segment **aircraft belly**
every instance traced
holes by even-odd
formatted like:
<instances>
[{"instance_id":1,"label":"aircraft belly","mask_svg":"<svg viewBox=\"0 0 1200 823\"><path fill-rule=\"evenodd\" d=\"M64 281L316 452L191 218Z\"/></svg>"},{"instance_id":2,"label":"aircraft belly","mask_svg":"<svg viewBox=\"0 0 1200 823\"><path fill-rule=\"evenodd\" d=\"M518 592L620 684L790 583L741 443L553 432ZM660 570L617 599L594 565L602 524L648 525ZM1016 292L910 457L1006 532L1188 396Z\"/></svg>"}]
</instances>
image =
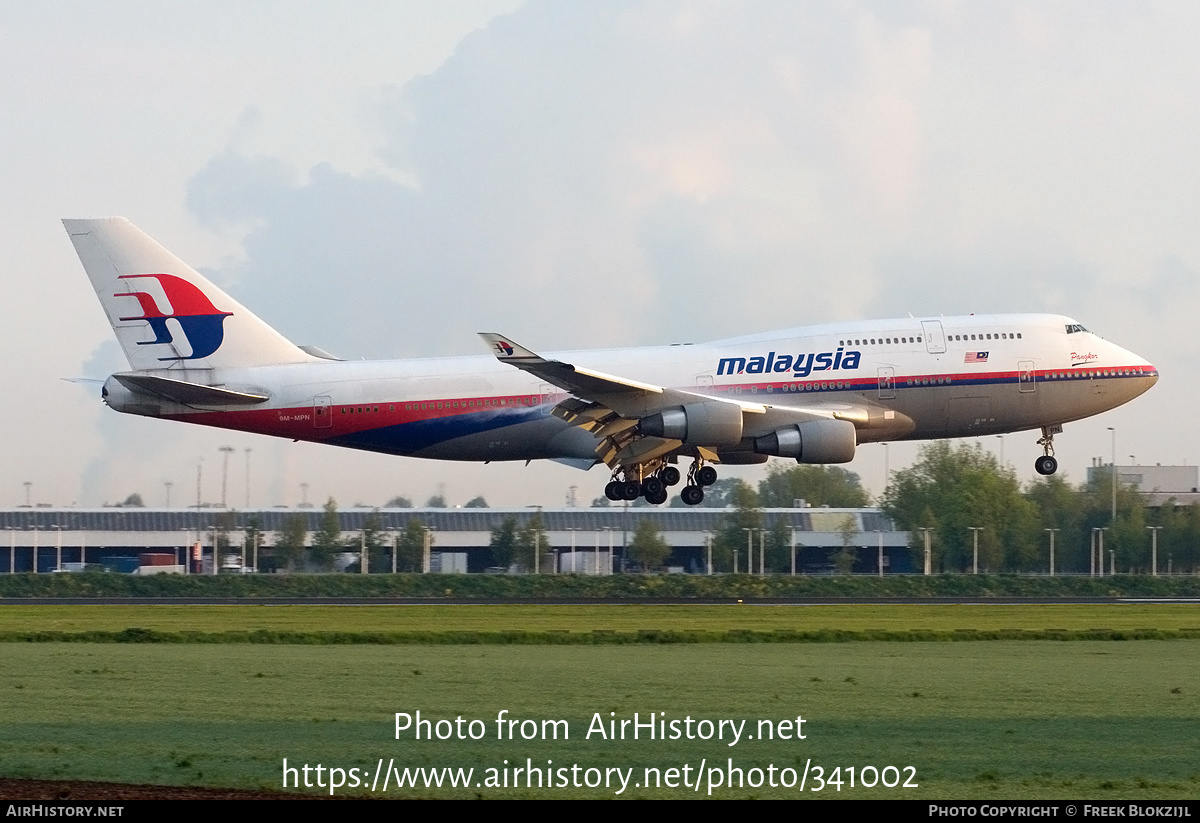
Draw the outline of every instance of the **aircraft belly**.
<instances>
[{"instance_id":1,"label":"aircraft belly","mask_svg":"<svg viewBox=\"0 0 1200 823\"><path fill-rule=\"evenodd\" d=\"M1018 383L959 388L911 387L899 391L893 407L916 421L916 429L904 439L928 439L942 437L966 437L1033 429L1082 419L1114 408L1143 393L1153 381L1141 377L1056 381L1039 379L1031 390L1022 391Z\"/></svg>"},{"instance_id":2,"label":"aircraft belly","mask_svg":"<svg viewBox=\"0 0 1200 823\"><path fill-rule=\"evenodd\" d=\"M588 431L572 426L557 418L540 416L535 419L523 421L482 432L475 432L449 438L412 452L412 456L432 459L478 461L491 461L568 458L577 459L594 459L597 441Z\"/></svg>"}]
</instances>

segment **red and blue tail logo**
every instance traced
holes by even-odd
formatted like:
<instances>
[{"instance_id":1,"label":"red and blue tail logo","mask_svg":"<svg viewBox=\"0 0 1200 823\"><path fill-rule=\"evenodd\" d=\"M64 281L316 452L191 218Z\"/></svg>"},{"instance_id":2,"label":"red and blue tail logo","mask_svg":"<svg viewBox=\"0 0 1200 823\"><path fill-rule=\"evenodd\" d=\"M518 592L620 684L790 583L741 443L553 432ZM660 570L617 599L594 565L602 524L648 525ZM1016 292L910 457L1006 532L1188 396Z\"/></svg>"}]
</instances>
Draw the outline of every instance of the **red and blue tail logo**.
<instances>
[{"instance_id":1,"label":"red and blue tail logo","mask_svg":"<svg viewBox=\"0 0 1200 823\"><path fill-rule=\"evenodd\" d=\"M208 357L220 347L223 341L223 320L233 313L219 311L198 287L183 278L168 274L121 275L130 291L115 293L115 297L130 296L138 299L142 312L142 316L120 317L121 321L145 320L154 332L155 340L139 341L138 345L173 344L177 342L167 324L167 320L175 320L191 350L191 355L157 358L162 361L188 360ZM162 312L154 294L143 289L150 285L146 280L157 281L170 305L171 314Z\"/></svg>"}]
</instances>

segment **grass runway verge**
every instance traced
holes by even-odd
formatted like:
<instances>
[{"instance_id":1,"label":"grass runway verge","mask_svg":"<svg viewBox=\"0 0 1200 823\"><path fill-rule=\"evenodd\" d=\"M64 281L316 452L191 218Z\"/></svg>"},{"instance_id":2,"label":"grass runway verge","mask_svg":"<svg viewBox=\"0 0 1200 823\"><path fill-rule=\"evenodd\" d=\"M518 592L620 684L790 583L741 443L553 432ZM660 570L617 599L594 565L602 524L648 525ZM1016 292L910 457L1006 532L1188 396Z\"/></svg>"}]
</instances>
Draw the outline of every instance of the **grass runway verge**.
<instances>
[{"instance_id":1,"label":"grass runway verge","mask_svg":"<svg viewBox=\"0 0 1200 823\"><path fill-rule=\"evenodd\" d=\"M485 770L526 765L634 769L624 797L705 797L708 791L641 785L648 769L711 767L733 759L735 768L856 767L914 766L918 788L848 787L814 791L811 776L803 797L1186 799L1200 794L1200 639L1167 642L1041 642L607 645L334 645L7 643L0 647L0 774L12 777L280 789L283 761L374 769L381 758L402 767L475 769L472 782L484 783ZM1200 625L1195 605L1042 606L69 606L0 607L0 631L165 631L484 632L515 626L534 632L967 630L1184 631ZM662 719L745 719L747 734L756 734L758 720L804 719L805 740L646 740L585 738L593 718L629 719L663 711ZM385 797L612 797L614 787L513 788L508 786L390 788ZM423 718L483 720L487 733L480 740L395 740L394 713L421 710ZM504 709L508 718L568 721L569 740L497 740L495 718ZM799 797L798 787L716 787L714 797Z\"/></svg>"},{"instance_id":2,"label":"grass runway verge","mask_svg":"<svg viewBox=\"0 0 1200 823\"><path fill-rule=\"evenodd\" d=\"M0 641L41 640L96 640L110 642L218 642L367 643L372 642L560 644L626 642L767 642L893 639L1065 639L1200 638L1200 604L1125 604L1093 605L840 605L818 606L743 605L397 605L375 606L142 605L4 606L0 609Z\"/></svg>"}]
</instances>

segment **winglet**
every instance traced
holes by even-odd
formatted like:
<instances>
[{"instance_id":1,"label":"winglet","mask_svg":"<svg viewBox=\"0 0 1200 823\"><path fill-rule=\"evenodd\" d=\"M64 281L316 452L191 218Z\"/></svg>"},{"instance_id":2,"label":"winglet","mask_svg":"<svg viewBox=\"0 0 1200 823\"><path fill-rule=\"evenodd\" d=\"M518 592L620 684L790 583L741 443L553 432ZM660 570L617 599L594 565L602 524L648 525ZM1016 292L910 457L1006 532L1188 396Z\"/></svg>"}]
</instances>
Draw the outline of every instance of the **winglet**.
<instances>
[{"instance_id":1,"label":"winglet","mask_svg":"<svg viewBox=\"0 0 1200 823\"><path fill-rule=\"evenodd\" d=\"M544 363L548 361L531 351L512 341L512 339L496 333L482 332L478 334L488 346L491 352L501 361L507 362L517 360L529 363Z\"/></svg>"}]
</instances>

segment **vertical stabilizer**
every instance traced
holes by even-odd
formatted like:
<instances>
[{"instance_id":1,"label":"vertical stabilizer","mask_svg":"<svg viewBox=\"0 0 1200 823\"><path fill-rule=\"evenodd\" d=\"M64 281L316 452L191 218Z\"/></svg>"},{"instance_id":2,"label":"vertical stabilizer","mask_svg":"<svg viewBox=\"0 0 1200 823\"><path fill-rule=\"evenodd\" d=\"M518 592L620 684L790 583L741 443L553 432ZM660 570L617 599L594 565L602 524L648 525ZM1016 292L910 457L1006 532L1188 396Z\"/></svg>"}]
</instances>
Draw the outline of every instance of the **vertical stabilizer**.
<instances>
[{"instance_id":1,"label":"vertical stabilizer","mask_svg":"<svg viewBox=\"0 0 1200 823\"><path fill-rule=\"evenodd\" d=\"M233 368L314 360L208 280L124 218L64 219L64 225L133 370Z\"/></svg>"}]
</instances>

